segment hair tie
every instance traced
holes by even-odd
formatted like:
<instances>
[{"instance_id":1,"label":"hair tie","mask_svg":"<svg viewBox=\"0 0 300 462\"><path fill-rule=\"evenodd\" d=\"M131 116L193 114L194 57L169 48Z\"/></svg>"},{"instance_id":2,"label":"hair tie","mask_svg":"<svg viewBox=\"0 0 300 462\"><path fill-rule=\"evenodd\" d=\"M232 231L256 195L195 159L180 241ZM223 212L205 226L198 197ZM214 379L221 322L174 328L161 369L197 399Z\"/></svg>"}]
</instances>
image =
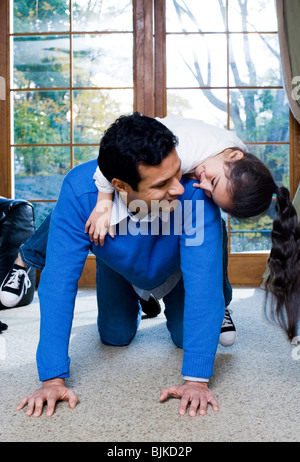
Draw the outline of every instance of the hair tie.
<instances>
[{"instance_id":1,"label":"hair tie","mask_svg":"<svg viewBox=\"0 0 300 462\"><path fill-rule=\"evenodd\" d=\"M272 195L273 199L277 199L278 198L278 194L279 188L274 182L274 191Z\"/></svg>"}]
</instances>

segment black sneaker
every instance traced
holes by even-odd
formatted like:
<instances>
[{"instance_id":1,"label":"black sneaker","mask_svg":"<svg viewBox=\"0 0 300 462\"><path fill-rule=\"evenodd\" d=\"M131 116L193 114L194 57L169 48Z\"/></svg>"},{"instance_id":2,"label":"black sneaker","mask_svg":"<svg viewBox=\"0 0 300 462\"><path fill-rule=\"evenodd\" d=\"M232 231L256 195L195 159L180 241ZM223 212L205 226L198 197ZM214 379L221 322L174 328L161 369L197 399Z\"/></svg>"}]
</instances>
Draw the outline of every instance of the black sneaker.
<instances>
[{"instance_id":1,"label":"black sneaker","mask_svg":"<svg viewBox=\"0 0 300 462\"><path fill-rule=\"evenodd\" d=\"M9 307L15 307L19 303L23 296L31 286L31 282L28 275L30 267L25 268L18 265L14 264L2 283L0 290L0 301L4 306Z\"/></svg>"},{"instance_id":2,"label":"black sneaker","mask_svg":"<svg viewBox=\"0 0 300 462\"><path fill-rule=\"evenodd\" d=\"M221 329L221 333L219 339L219 343L223 346L228 347L233 345L236 339L236 329L234 324L230 315L232 311L226 308L224 317Z\"/></svg>"},{"instance_id":3,"label":"black sneaker","mask_svg":"<svg viewBox=\"0 0 300 462\"><path fill-rule=\"evenodd\" d=\"M8 327L4 322L3 324L0 320L0 333L8 328Z\"/></svg>"},{"instance_id":4,"label":"black sneaker","mask_svg":"<svg viewBox=\"0 0 300 462\"><path fill-rule=\"evenodd\" d=\"M145 313L145 316L143 316L143 319L148 318L153 318L157 316L161 311L161 307L159 301L152 295L150 295L150 297L148 301L141 299L139 300L143 313Z\"/></svg>"}]
</instances>

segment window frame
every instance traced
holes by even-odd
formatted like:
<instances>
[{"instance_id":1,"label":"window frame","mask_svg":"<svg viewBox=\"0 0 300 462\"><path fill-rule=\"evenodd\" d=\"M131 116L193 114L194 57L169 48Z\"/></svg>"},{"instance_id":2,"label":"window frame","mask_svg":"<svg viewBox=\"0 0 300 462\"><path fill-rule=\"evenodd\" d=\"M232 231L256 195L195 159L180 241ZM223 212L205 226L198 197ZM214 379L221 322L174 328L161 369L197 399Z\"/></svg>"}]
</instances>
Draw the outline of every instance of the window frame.
<instances>
[{"instance_id":1,"label":"window frame","mask_svg":"<svg viewBox=\"0 0 300 462\"><path fill-rule=\"evenodd\" d=\"M133 0L133 23L134 45L133 73L134 95L134 109L150 116L164 117L167 111L166 102L166 26L165 14L166 8L165 0ZM13 182L11 178L13 169L10 151L11 130L10 121L10 44L9 27L10 21L9 0L0 1L0 85L5 85L5 89L1 88L0 95L5 95L0 98L0 141L1 145L0 164L1 175L0 190L0 195L4 197L12 197ZM254 253L229 254L229 278L232 285L259 286L265 268L268 252ZM300 181L300 126L290 111L290 193L293 198ZM79 285L95 285L95 261L94 257L89 257L82 277Z\"/></svg>"},{"instance_id":2,"label":"window frame","mask_svg":"<svg viewBox=\"0 0 300 462\"><path fill-rule=\"evenodd\" d=\"M260 286L264 272L266 268L266 263L269 256L269 252L246 252L236 253L229 250L228 269L229 279L232 285L237 286L241 285L246 286ZM292 199L296 191L300 181L300 125L295 119L289 110L290 142L267 143L276 145L285 144L289 144L290 148L290 153L289 157L290 165L290 192ZM227 74L227 128L229 128L229 94L230 90L243 88L248 89L253 88L248 86L246 87L230 86L229 81L229 77ZM164 46L160 45L161 49L164 49L164 54L161 58L166 66L166 21L160 20L163 25L164 31L160 31L160 39L165 41ZM157 11L156 21L160 21L159 14L159 9L165 13L165 0L154 0L154 4L160 5ZM228 38L229 34L241 34L241 32L228 32L228 26L224 32L216 32L216 34L227 34L227 59L229 55L229 42ZM163 117L167 114L166 103L165 104L165 109L162 109L158 117ZM263 142L251 143L249 142L248 145L259 145L268 144ZM242 34L258 34L262 32L242 32ZM262 88L266 89L270 88L275 89L284 87L273 87L263 86ZM165 79L161 86L164 85L164 91L167 91ZM226 16L228 12L228 0L226 1ZM159 86L159 77L153 76L157 81ZM230 232L229 235L229 243L228 247L230 250ZM226 71L229 73L229 66ZM212 87L202 87L208 89ZM228 16L226 22L228 23Z\"/></svg>"}]
</instances>

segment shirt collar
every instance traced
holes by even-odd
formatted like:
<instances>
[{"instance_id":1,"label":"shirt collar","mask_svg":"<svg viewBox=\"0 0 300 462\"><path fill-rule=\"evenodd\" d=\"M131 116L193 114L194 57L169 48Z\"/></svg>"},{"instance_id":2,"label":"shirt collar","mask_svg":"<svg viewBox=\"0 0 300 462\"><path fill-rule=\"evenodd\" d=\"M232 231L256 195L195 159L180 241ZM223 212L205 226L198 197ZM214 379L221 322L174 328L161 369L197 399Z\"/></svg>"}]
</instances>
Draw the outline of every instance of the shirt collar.
<instances>
[{"instance_id":1,"label":"shirt collar","mask_svg":"<svg viewBox=\"0 0 300 462\"><path fill-rule=\"evenodd\" d=\"M111 227L118 224L125 219L129 217L132 221L139 222L137 221L144 222L151 222L158 217L164 222L168 221L170 217L170 213L160 211L159 213L155 212L152 213L150 212L145 216L141 219L138 216L138 214L133 214L127 207L123 201L120 197L118 192L116 190L114 193L114 197L112 209L111 220Z\"/></svg>"}]
</instances>

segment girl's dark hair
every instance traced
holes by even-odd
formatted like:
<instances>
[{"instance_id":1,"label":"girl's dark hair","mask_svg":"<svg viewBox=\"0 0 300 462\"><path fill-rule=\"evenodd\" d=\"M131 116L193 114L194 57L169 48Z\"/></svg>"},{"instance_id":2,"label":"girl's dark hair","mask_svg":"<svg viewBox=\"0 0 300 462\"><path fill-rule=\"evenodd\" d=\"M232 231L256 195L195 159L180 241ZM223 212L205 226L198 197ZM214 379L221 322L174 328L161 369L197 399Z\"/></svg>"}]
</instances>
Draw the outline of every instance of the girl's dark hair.
<instances>
[{"instance_id":1,"label":"girl's dark hair","mask_svg":"<svg viewBox=\"0 0 300 462\"><path fill-rule=\"evenodd\" d=\"M139 164L154 165L159 165L165 157L167 157L177 145L178 141L171 131L161 123L155 119L136 112L130 115L119 117L106 131L101 139L98 160L99 167L104 176L110 181L115 177L126 182L136 191L141 180L138 168Z\"/></svg>"},{"instance_id":2,"label":"girl's dark hair","mask_svg":"<svg viewBox=\"0 0 300 462\"><path fill-rule=\"evenodd\" d=\"M229 185L229 194L231 198L231 205L224 211L237 218L244 219L252 217L257 217L266 211L269 207L271 203L273 194L276 192L276 185L272 175L267 167L259 158L252 154L247 152L243 152L240 148L230 148L230 149L242 151L244 155L242 159L234 162L226 162L228 168L226 174Z\"/></svg>"},{"instance_id":3,"label":"girl's dark hair","mask_svg":"<svg viewBox=\"0 0 300 462\"><path fill-rule=\"evenodd\" d=\"M269 273L266 283L267 294L271 293L272 300L271 309L273 317L285 330L290 340L295 336L300 317L300 230L296 211L290 200L290 195L288 189L282 186L278 188L270 171L257 157L249 153L244 153L244 157L236 162L228 163L229 192L232 200L232 205L226 212L233 216L241 219L259 216L269 208L274 194L276 194L275 209L277 215L273 222L273 227L271 235L272 243L272 248L268 259Z\"/></svg>"}]
</instances>

